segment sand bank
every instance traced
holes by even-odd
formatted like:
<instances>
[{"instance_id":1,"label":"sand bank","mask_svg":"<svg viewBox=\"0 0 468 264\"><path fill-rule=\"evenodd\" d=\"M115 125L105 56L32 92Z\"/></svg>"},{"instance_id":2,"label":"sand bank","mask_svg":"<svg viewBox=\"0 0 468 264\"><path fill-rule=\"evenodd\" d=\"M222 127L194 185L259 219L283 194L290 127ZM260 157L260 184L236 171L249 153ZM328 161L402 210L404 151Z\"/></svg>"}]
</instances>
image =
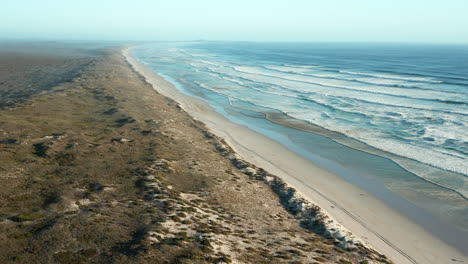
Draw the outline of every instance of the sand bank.
<instances>
[{"instance_id":1,"label":"sand bank","mask_svg":"<svg viewBox=\"0 0 468 264\"><path fill-rule=\"evenodd\" d=\"M292 186L305 198L321 207L331 218L360 238L373 248L384 254L396 263L453 263L457 261L468 261L467 257L461 252L448 245L393 209L377 198L326 170L321 168L277 142L270 139L245 127L231 122L221 115L215 112L206 102L186 95L178 91L174 86L133 58L129 49L125 49L123 52L129 63L160 93L174 100L194 118L205 123L212 132L226 140L241 157L279 177Z\"/></svg>"}]
</instances>

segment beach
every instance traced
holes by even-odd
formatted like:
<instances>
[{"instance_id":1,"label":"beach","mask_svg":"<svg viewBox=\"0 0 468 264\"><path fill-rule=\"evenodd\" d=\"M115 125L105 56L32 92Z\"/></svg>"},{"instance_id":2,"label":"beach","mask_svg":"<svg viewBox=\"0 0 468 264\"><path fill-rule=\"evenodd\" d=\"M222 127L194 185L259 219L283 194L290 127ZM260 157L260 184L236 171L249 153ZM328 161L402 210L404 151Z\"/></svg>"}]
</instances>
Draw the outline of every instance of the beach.
<instances>
[{"instance_id":1,"label":"beach","mask_svg":"<svg viewBox=\"0 0 468 264\"><path fill-rule=\"evenodd\" d=\"M214 111L208 104L199 99L185 95L163 78L147 68L131 56L131 49L124 49L124 54L131 65L160 93L176 101L189 115L205 124L209 130L226 141L243 159L279 177L296 190L303 197L312 203L317 205L345 230L349 230L360 239L396 263L450 263L468 261L463 253L434 236L419 225L401 214L373 195L361 189L330 172L316 165L277 142L247 128L233 123Z\"/></svg>"},{"instance_id":2,"label":"beach","mask_svg":"<svg viewBox=\"0 0 468 264\"><path fill-rule=\"evenodd\" d=\"M468 29L468 1L277 1L3 1L0 36L0 264L443 264L468 264Z\"/></svg>"},{"instance_id":3,"label":"beach","mask_svg":"<svg viewBox=\"0 0 468 264\"><path fill-rule=\"evenodd\" d=\"M201 122L195 120L184 111L179 103L161 94L128 64L119 47L90 46L90 52L76 53L76 48L83 51L81 44L56 44L52 47L37 42L40 52L28 42L24 49L0 54L10 69L16 67L17 71L2 70L0 90L9 92L13 86L24 87L18 93L4 92L0 100L4 105L0 110L0 177L3 183L0 189L0 263L164 263L370 263L391 263L386 256L361 244L360 240L329 220L321 209L303 199L281 179L240 158L229 145L242 154L243 150L217 136ZM201 103L191 112L203 114L212 111ZM61 54L53 54L57 45L61 47ZM21 80L15 81L18 75L24 76ZM17 64L20 59L24 69Z\"/></svg>"}]
</instances>

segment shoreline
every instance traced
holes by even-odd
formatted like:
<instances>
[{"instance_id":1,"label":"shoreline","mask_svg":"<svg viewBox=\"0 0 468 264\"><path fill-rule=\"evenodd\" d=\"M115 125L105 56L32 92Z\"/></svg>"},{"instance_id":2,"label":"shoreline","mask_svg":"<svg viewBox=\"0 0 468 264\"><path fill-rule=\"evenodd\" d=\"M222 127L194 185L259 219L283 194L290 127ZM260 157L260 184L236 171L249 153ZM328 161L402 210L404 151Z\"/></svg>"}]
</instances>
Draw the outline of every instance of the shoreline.
<instances>
[{"instance_id":1,"label":"shoreline","mask_svg":"<svg viewBox=\"0 0 468 264\"><path fill-rule=\"evenodd\" d=\"M328 215L379 252L384 254L397 263L446 263L453 259L460 260L466 258L462 253L449 246L416 224L368 193L324 169L317 166L305 158L295 153L278 143L243 126L232 123L212 109L207 103L179 92L174 86L144 66L130 55L130 48L125 48L123 53L130 65L139 73L160 93L174 100L195 119L205 123L212 132L223 139L244 159L278 176L289 185L294 187L301 196L317 205ZM408 234L412 234L412 239L408 239Z\"/></svg>"},{"instance_id":2,"label":"shoreline","mask_svg":"<svg viewBox=\"0 0 468 264\"><path fill-rule=\"evenodd\" d=\"M17 79L13 76L23 75L30 83L29 91L35 95L0 112L0 177L4 179L0 194L0 263L18 262L23 263L192 263L318 263L390 263L386 257L359 244L353 244L355 250L348 250L339 234L324 235L326 218L319 208L296 196L296 192L278 178L240 159L224 141L210 132L204 124L192 118L173 100L159 93L137 72L126 61L119 47L103 49L91 65L87 65L78 76L68 82L62 82L43 93L38 81L43 76L31 75L29 69L19 67L25 65L44 68L50 61L35 61L33 54L25 57L22 63L0 53L8 68L1 71L0 81ZM43 73L49 77L55 69L68 69L74 65L68 62L63 65L54 64Z\"/></svg>"},{"instance_id":3,"label":"shoreline","mask_svg":"<svg viewBox=\"0 0 468 264\"><path fill-rule=\"evenodd\" d=\"M459 191L450 187L434 181L417 174L408 166L408 162L414 163L419 162L409 158L400 156L386 151L375 148L355 139L347 137L347 136L338 132L326 130L326 129L306 122L301 120L298 120L283 113L266 113L266 119L277 124L299 130L324 136L338 143L351 148L384 158L388 159L397 164L400 168L424 181L440 188L442 188L457 195L463 200L468 201L466 195ZM420 163L419 166L429 167L435 170L443 170L424 163ZM450 171L445 171L448 173L458 174L458 173Z\"/></svg>"}]
</instances>

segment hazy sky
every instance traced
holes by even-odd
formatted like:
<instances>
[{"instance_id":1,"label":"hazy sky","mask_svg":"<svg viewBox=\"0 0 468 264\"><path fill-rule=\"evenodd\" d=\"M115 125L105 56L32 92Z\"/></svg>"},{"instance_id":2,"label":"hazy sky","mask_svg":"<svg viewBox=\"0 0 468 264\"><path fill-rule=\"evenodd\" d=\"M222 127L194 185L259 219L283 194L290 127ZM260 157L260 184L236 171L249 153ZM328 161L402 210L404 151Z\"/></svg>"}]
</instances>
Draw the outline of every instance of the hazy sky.
<instances>
[{"instance_id":1,"label":"hazy sky","mask_svg":"<svg viewBox=\"0 0 468 264\"><path fill-rule=\"evenodd\" d=\"M189 40L198 39L221 40L283 41L372 41L468 43L468 0L234 0L230 1L224 0L6 0L1 2L0 15L0 38L84 39L103 40Z\"/></svg>"}]
</instances>

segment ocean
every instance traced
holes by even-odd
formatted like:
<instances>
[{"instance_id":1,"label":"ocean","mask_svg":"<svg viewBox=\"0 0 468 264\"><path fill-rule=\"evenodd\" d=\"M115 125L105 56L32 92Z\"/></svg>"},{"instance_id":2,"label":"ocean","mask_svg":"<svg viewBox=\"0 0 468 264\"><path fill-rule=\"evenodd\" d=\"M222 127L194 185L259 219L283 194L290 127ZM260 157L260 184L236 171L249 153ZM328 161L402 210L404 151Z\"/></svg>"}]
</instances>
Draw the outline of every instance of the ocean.
<instances>
[{"instance_id":1,"label":"ocean","mask_svg":"<svg viewBox=\"0 0 468 264\"><path fill-rule=\"evenodd\" d=\"M432 217L464 232L468 232L468 46L364 43L262 43L240 42L181 42L147 44L136 47L133 51L135 57L185 93L205 100L217 111L232 121L246 126L276 140L302 155L372 193L415 219Z\"/></svg>"}]
</instances>

